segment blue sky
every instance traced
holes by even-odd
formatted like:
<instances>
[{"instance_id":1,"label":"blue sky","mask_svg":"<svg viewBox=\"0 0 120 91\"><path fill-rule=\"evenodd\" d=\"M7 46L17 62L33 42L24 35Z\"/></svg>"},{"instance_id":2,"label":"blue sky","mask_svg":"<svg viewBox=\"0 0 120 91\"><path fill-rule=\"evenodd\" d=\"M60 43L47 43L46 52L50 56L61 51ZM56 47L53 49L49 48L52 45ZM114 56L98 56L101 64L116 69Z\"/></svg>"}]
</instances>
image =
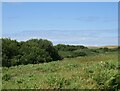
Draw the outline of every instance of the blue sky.
<instances>
[{"instance_id":1,"label":"blue sky","mask_svg":"<svg viewBox=\"0 0 120 91\"><path fill-rule=\"evenodd\" d=\"M118 3L116 2L107 3L107 2L100 3L96 2L97 3L90 2L89 4L88 2L82 3L84 2L75 3L71 2L70 4L69 2L59 3L50 2L44 3L40 2L32 3L34 2L22 3L23 2L17 3L10 2L8 3L3 3L2 9L3 23L3 29L2 33L3 37L9 37L12 39L17 39L18 41L27 40L31 38L41 38L50 40L54 43L52 44L57 44L62 43L62 44L89 45L99 45L97 46L106 45L116 45L118 41L117 42L118 36Z\"/></svg>"}]
</instances>

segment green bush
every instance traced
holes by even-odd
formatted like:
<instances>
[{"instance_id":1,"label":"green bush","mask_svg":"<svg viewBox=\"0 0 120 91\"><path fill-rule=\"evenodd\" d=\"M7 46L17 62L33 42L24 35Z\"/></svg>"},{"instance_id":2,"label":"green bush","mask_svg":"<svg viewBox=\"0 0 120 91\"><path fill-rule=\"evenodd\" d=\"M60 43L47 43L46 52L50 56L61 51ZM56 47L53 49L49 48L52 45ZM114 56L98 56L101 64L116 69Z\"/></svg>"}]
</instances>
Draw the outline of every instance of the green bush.
<instances>
[{"instance_id":1,"label":"green bush","mask_svg":"<svg viewBox=\"0 0 120 91\"><path fill-rule=\"evenodd\" d=\"M120 89L120 79L119 81L120 77L120 73L119 75L118 72L115 68L116 68L117 64L113 64L115 63L108 61L110 62L106 62L100 63L92 67L94 68L90 69L87 69L87 73L88 72L91 70L92 70L92 74L89 76L92 76L92 79L96 81L100 88L101 89L112 89L112 91L115 90L117 91L117 89ZM97 69L98 72L96 72Z\"/></svg>"},{"instance_id":2,"label":"green bush","mask_svg":"<svg viewBox=\"0 0 120 91\"><path fill-rule=\"evenodd\" d=\"M82 49L88 49L88 48L82 45L77 46L79 45L74 46L76 45L69 45L59 44L54 47L59 51L72 51Z\"/></svg>"},{"instance_id":3,"label":"green bush","mask_svg":"<svg viewBox=\"0 0 120 91\"><path fill-rule=\"evenodd\" d=\"M74 54L77 56L84 56L88 55L84 52L79 52Z\"/></svg>"},{"instance_id":4,"label":"green bush","mask_svg":"<svg viewBox=\"0 0 120 91\"><path fill-rule=\"evenodd\" d=\"M19 54L18 49L19 51L19 46L20 46L18 42L16 40L12 40L7 38L3 39L1 39L2 41L2 66L5 66L10 67L11 65L11 60L13 57L18 55Z\"/></svg>"},{"instance_id":5,"label":"green bush","mask_svg":"<svg viewBox=\"0 0 120 91\"><path fill-rule=\"evenodd\" d=\"M9 74L5 74L4 76L3 74L2 80L7 81L11 79L11 75Z\"/></svg>"},{"instance_id":6,"label":"green bush","mask_svg":"<svg viewBox=\"0 0 120 91\"><path fill-rule=\"evenodd\" d=\"M80 50L75 50L77 51L59 51L59 53L62 57L67 58L74 58L80 56L86 56L88 55L84 52Z\"/></svg>"},{"instance_id":7,"label":"green bush","mask_svg":"<svg viewBox=\"0 0 120 91\"><path fill-rule=\"evenodd\" d=\"M116 89L116 90L120 89L120 74L116 74L116 75L110 78L106 83L109 89Z\"/></svg>"},{"instance_id":8,"label":"green bush","mask_svg":"<svg viewBox=\"0 0 120 91\"><path fill-rule=\"evenodd\" d=\"M59 60L63 59L58 53L58 51L54 48L52 43L50 41L41 39L31 39L25 42L17 42L16 40L12 40L7 38L3 38L1 39L2 41L2 66L7 67L23 64L34 64L48 62Z\"/></svg>"}]
</instances>

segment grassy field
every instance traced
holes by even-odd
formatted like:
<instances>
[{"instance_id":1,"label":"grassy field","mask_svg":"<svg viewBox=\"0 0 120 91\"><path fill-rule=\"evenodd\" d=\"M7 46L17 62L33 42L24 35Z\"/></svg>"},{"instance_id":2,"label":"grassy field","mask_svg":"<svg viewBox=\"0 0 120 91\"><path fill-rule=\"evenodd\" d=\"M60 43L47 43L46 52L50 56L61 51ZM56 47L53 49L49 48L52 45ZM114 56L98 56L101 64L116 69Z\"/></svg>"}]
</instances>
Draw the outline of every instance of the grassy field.
<instances>
[{"instance_id":1,"label":"grassy field","mask_svg":"<svg viewBox=\"0 0 120 91\"><path fill-rule=\"evenodd\" d=\"M120 77L118 74L117 65L118 67L118 54L116 53L105 53L107 54L102 54L89 56L73 58L65 58L64 60L60 61L56 61L47 63L39 64L35 64L21 65L8 68L5 67L1 70L3 70L3 74L2 79L3 79L2 84L2 88L5 89L48 89L55 89L53 88L60 89L109 89L107 88L114 89L119 88L120 84L120 82L116 79L119 79Z\"/></svg>"}]
</instances>

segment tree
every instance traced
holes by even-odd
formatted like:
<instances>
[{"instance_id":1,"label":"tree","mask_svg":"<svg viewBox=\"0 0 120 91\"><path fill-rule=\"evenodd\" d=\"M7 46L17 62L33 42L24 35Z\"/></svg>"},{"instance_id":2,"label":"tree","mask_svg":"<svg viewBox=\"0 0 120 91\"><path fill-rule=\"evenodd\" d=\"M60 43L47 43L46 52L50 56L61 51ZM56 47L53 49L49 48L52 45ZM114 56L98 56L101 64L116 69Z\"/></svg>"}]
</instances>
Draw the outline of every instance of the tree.
<instances>
[{"instance_id":1,"label":"tree","mask_svg":"<svg viewBox=\"0 0 120 91\"><path fill-rule=\"evenodd\" d=\"M12 40L7 38L3 38L2 41L2 55L3 57L2 62L2 66L10 67L11 66L23 64L34 64L38 63L49 62L59 60L63 59L62 58L58 53L58 52L53 46L52 42L48 41L49 40L37 39L31 39L25 42L21 41L23 42L17 42L16 40Z\"/></svg>"},{"instance_id":2,"label":"tree","mask_svg":"<svg viewBox=\"0 0 120 91\"><path fill-rule=\"evenodd\" d=\"M18 52L19 48L19 44L16 40L12 40L7 38L2 39L4 38L0 39L2 40L2 66L9 66L7 67L11 66L11 59L15 56L19 54Z\"/></svg>"}]
</instances>

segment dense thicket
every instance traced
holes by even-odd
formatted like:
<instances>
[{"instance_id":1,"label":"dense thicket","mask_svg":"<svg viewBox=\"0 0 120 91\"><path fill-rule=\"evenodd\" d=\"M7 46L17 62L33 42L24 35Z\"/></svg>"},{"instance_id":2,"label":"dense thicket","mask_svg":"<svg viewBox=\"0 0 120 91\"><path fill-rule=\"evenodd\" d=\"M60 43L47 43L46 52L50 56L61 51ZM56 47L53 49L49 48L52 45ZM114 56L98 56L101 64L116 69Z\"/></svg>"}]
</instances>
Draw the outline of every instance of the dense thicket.
<instances>
[{"instance_id":1,"label":"dense thicket","mask_svg":"<svg viewBox=\"0 0 120 91\"><path fill-rule=\"evenodd\" d=\"M76 45L69 45L59 44L55 46L56 49L60 51L72 51L82 49L89 49L86 47L81 45L77 46L78 45L74 46Z\"/></svg>"},{"instance_id":2,"label":"dense thicket","mask_svg":"<svg viewBox=\"0 0 120 91\"><path fill-rule=\"evenodd\" d=\"M72 58L82 56L87 56L94 55L102 53L115 52L119 51L118 50L118 48L115 48L111 49L104 47L106 48L95 48L91 49L93 48L88 48L84 46L80 45L75 45L77 46L73 45L69 45L59 44L55 46L56 50L58 50L59 53L62 57L67 58Z\"/></svg>"},{"instance_id":3,"label":"dense thicket","mask_svg":"<svg viewBox=\"0 0 120 91\"><path fill-rule=\"evenodd\" d=\"M29 64L29 63L33 64L47 62L59 60L63 59L62 58L58 53L58 51L54 48L52 43L50 41L41 39L32 39L25 42L17 42L16 40L12 40L7 38L0 39L2 40L2 66L10 67L11 66L23 64Z\"/></svg>"},{"instance_id":4,"label":"dense thicket","mask_svg":"<svg viewBox=\"0 0 120 91\"><path fill-rule=\"evenodd\" d=\"M34 64L46 62L49 62L63 59L64 58L72 58L80 56L82 56L95 55L99 53L114 52L118 51L118 49L117 48L111 49L106 48L90 49L86 47L81 45L77 46L73 45L69 45L59 44L55 46L53 46L52 42L48 41L49 40L37 39L31 39L27 41L17 42L19 41L8 39L10 38L2 38L0 41L2 41L2 66L10 67L11 66L23 64ZM0 54L1 56L1 52Z\"/></svg>"}]
</instances>

